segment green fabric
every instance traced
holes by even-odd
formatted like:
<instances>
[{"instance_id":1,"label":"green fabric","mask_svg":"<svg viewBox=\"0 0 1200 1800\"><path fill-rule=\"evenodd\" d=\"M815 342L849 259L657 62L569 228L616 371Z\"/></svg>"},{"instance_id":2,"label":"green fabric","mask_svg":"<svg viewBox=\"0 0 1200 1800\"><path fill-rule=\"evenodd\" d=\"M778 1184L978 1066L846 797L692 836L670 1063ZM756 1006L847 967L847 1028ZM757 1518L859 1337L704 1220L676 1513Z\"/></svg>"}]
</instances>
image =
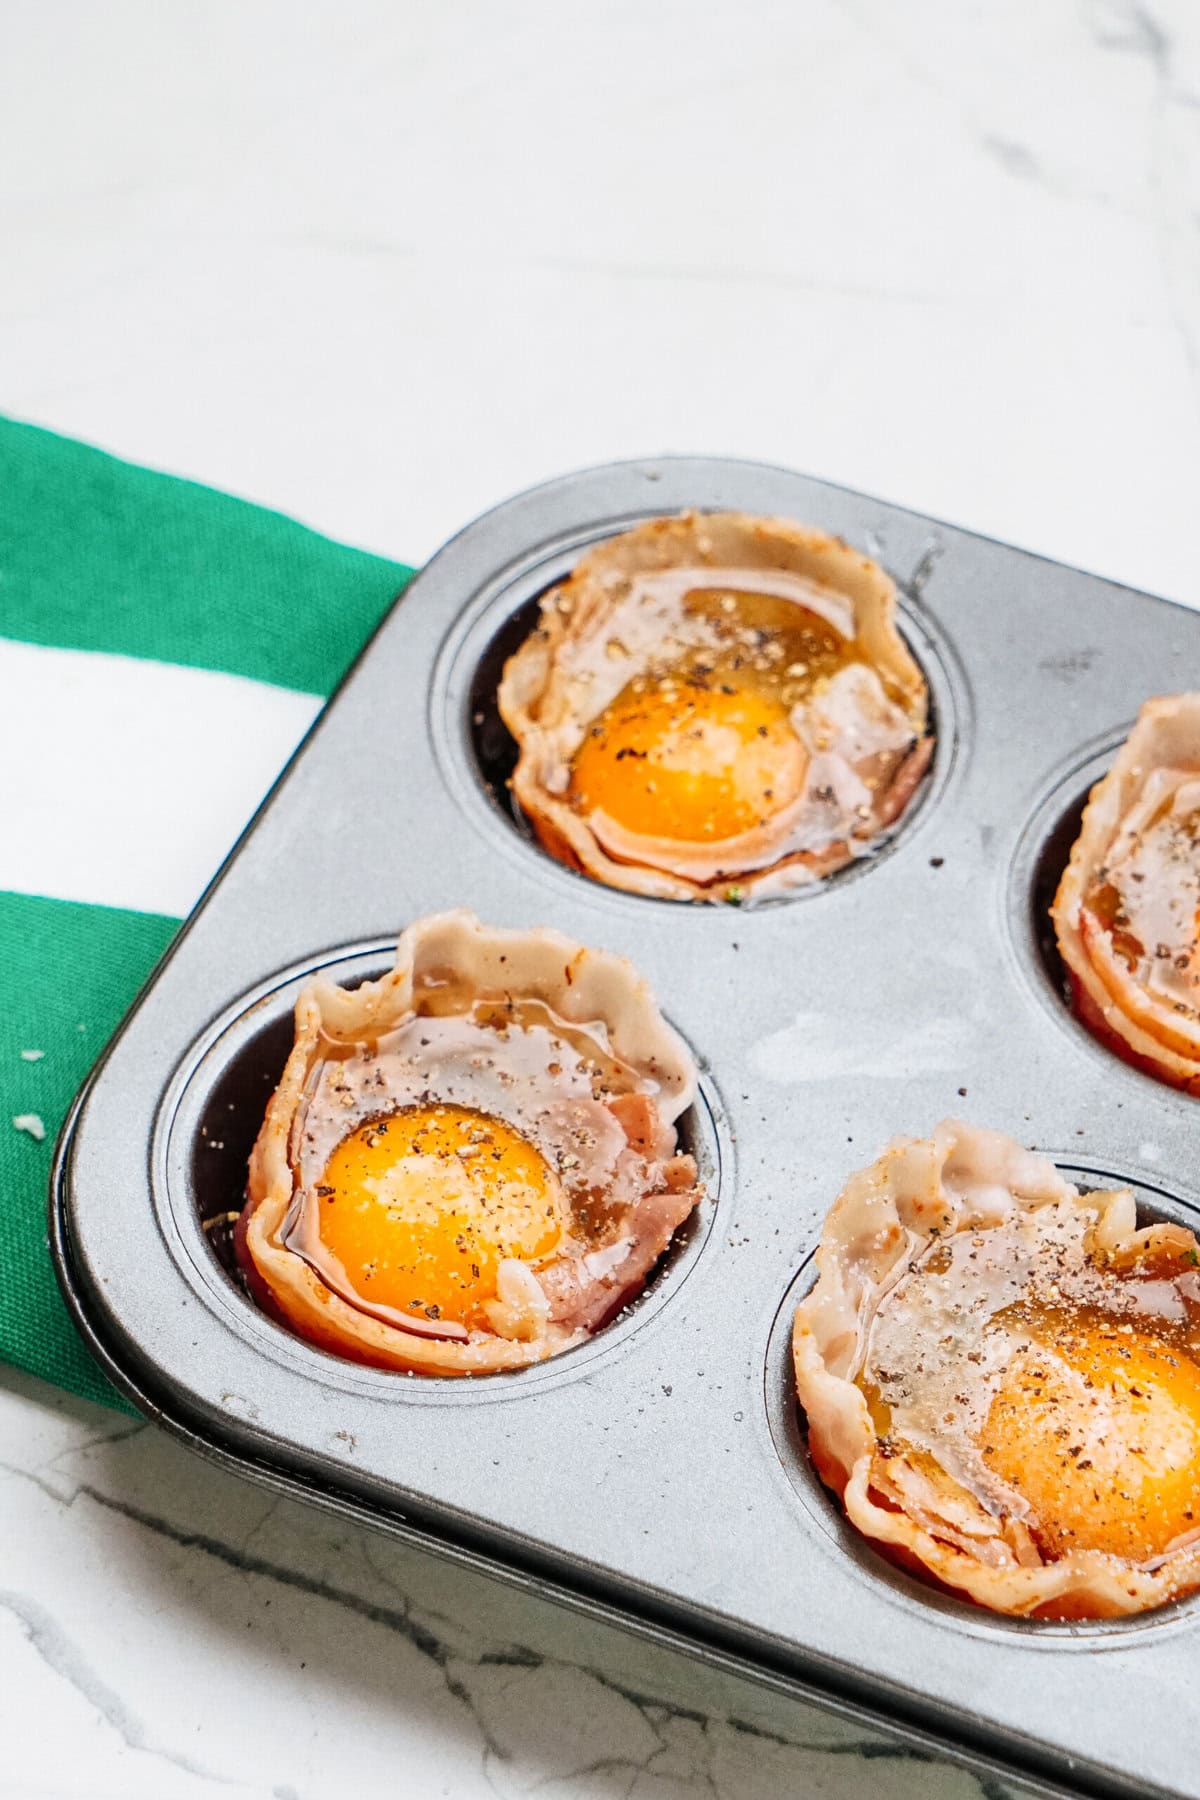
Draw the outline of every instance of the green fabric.
<instances>
[{"instance_id":1,"label":"green fabric","mask_svg":"<svg viewBox=\"0 0 1200 1800\"><path fill-rule=\"evenodd\" d=\"M177 921L157 916L0 892L0 933L7 991L0 1017L0 1118L34 1115L43 1121L47 1135L41 1143L24 1131L0 1129L0 1192L4 1197L4 1229L0 1239L0 1356L90 1398L116 1399L69 1322L50 1265L47 1245L45 1196L56 1131L93 1061L177 929ZM24 1060L22 1051L43 1051L38 1060Z\"/></svg>"},{"instance_id":2,"label":"green fabric","mask_svg":"<svg viewBox=\"0 0 1200 1800\"><path fill-rule=\"evenodd\" d=\"M129 465L88 446L24 424L0 420L0 635L58 647L122 653L233 673L316 694L329 693L412 570L322 538L290 519L203 487Z\"/></svg>"},{"instance_id":3,"label":"green fabric","mask_svg":"<svg viewBox=\"0 0 1200 1800\"><path fill-rule=\"evenodd\" d=\"M26 425L0 420L0 635L55 647L135 655L233 673L317 694L328 694L413 571L323 539L291 520L193 484L130 466L87 446ZM122 1404L79 1341L58 1292L46 1244L46 1183L55 1136L74 1093L176 929L177 921L153 915L0 892L0 962L5 984L0 1020L0 1357L83 1395ZM43 1121L42 1143L10 1122L28 1114Z\"/></svg>"}]
</instances>

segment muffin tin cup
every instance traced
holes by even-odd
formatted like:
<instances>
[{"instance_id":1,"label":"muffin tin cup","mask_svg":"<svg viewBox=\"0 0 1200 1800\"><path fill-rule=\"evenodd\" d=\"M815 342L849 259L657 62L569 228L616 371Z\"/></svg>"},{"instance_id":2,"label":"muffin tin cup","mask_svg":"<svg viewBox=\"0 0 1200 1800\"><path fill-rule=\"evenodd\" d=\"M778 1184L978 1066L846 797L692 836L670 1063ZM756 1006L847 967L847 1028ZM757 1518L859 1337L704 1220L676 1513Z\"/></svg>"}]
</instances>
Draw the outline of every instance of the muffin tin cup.
<instances>
[{"instance_id":1,"label":"muffin tin cup","mask_svg":"<svg viewBox=\"0 0 1200 1800\"><path fill-rule=\"evenodd\" d=\"M551 545L500 570L465 607L440 648L430 689L429 732L444 778L464 810L479 815L480 828L496 834L498 852L537 859L544 875L548 860L505 785L516 762L516 746L499 717L495 694L504 662L538 623L540 597L566 577L588 548L643 521L641 513L564 533ZM897 626L926 677L935 750L929 771L898 823L873 841L869 851L826 878L756 904L756 909L815 899L871 871L938 804L955 771L960 751L960 713L968 712L967 688L950 643L919 602L919 583L897 588ZM616 905L694 908L695 901L664 899L600 888ZM597 888L587 876L550 862L558 877Z\"/></svg>"},{"instance_id":2,"label":"muffin tin cup","mask_svg":"<svg viewBox=\"0 0 1200 1800\"><path fill-rule=\"evenodd\" d=\"M1067 1015L1040 913L1069 844L1071 815L1149 693L1174 690L1200 647L1200 617L1114 585L788 471L739 462L673 459L590 470L517 497L467 528L419 576L356 664L135 1007L63 1130L51 1197L51 1238L68 1303L117 1382L186 1441L246 1473L532 1585L966 1757L1089 1793L1200 1794L1178 1701L1196 1652L1197 1611L1188 1604L1128 1621L1084 1627L995 1619L893 1570L850 1530L809 1465L787 1378L790 1317L827 1209L846 1179L898 1132L921 1135L950 1112L1058 1150L1059 1165L1089 1185L1129 1174L1147 1205L1188 1213L1194 1102L1116 1062ZM406 922L454 905L506 926L545 925L631 956L698 1057L701 1095L684 1127L709 1186L704 1206L640 1299L589 1344L530 1370L452 1382L362 1368L306 1346L254 1308L232 1271L218 1216L239 1206L245 1154L286 1052L294 992L315 968L348 980L379 972ZM883 848L796 899L742 908L649 900L603 889L548 860L504 803L502 740L488 711L506 628L599 537L687 506L782 514L840 534L882 559L901 588L901 626L929 681L940 743L926 786Z\"/></svg>"},{"instance_id":3,"label":"muffin tin cup","mask_svg":"<svg viewBox=\"0 0 1200 1800\"><path fill-rule=\"evenodd\" d=\"M1130 1632L1194 1632L1200 1607L1200 1592L1172 1605L1115 1619L1064 1622L1026 1619L991 1613L968 1600L904 1570L849 1523L836 1496L822 1481L809 1454L804 1416L797 1402L792 1353L792 1329L797 1308L816 1285L815 1258L811 1255L788 1286L772 1326L764 1360L764 1403L768 1427L781 1472L801 1500L814 1526L824 1534L838 1558L850 1558L866 1582L881 1583L900 1603L920 1610L934 1605L960 1629L1033 1651L1070 1649L1088 1654L1125 1643ZM1136 1197L1140 1227L1164 1218L1200 1232L1200 1194L1167 1188L1144 1170L1091 1159L1080 1161L1077 1149L1036 1146L1082 1193L1129 1187Z\"/></svg>"},{"instance_id":4,"label":"muffin tin cup","mask_svg":"<svg viewBox=\"0 0 1200 1800\"><path fill-rule=\"evenodd\" d=\"M228 1311L238 1329L256 1333L262 1353L291 1364L301 1357L314 1379L328 1379L330 1358L261 1312L250 1300L227 1233L230 1197L240 1194L250 1151L292 1042L294 1001L306 983L318 974L348 987L383 974L394 962L394 939L391 945L356 945L279 973L220 1017L190 1052L166 1089L151 1141L152 1191L163 1235L188 1280L201 1282L211 1305ZM695 1101L676 1123L681 1148L694 1156L705 1197L678 1232L641 1293L602 1331L586 1343L530 1367L466 1379L416 1377L405 1382L406 1402L471 1404L512 1398L534 1385L577 1375L596 1358L616 1354L630 1332L643 1329L661 1306L674 1300L723 1219L721 1199L733 1158L724 1111L711 1081L701 1076ZM338 1360L341 1377L362 1392L393 1397L397 1374Z\"/></svg>"}]
</instances>

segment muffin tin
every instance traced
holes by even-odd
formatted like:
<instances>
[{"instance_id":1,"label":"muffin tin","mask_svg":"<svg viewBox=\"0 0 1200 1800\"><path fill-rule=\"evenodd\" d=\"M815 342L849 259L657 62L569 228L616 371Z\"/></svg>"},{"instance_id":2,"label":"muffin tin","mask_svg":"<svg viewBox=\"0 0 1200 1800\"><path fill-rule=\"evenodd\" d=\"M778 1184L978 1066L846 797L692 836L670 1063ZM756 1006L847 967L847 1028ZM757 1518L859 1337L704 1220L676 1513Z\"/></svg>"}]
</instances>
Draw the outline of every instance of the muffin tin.
<instances>
[{"instance_id":1,"label":"muffin tin","mask_svg":"<svg viewBox=\"0 0 1200 1800\"><path fill-rule=\"evenodd\" d=\"M788 1379L788 1329L825 1212L846 1178L898 1132L920 1135L954 1112L1045 1150L1085 1186L1131 1181L1148 1210L1200 1220L1187 1149L1197 1104L1112 1059L1068 1015L1044 913L1085 795L1149 694L1196 685L1200 616L846 490L766 465L673 458L589 470L532 490L470 524L413 582L347 677L125 1022L64 1127L53 1175L50 1234L68 1303L114 1380L146 1412L238 1471L410 1537L963 1758L1084 1793L1200 1795L1187 1720L1200 1621L1192 1603L1126 1621L1068 1626L998 1619L936 1594L884 1563L850 1530L810 1469ZM545 924L631 956L700 1060L700 1098L683 1124L709 1195L641 1299L587 1345L527 1371L454 1382L389 1374L323 1356L257 1311L231 1275L226 1215L239 1205L246 1156L290 1041L290 1009L303 978L319 967L346 981L381 971L411 918L461 904L502 925ZM494 711L495 676L538 598L591 543L650 516L694 506L781 514L843 535L884 562L901 587L900 624L930 683L939 746L926 786L887 844L828 882L752 909L649 900L596 887L546 858L507 807L505 740Z\"/></svg>"}]
</instances>

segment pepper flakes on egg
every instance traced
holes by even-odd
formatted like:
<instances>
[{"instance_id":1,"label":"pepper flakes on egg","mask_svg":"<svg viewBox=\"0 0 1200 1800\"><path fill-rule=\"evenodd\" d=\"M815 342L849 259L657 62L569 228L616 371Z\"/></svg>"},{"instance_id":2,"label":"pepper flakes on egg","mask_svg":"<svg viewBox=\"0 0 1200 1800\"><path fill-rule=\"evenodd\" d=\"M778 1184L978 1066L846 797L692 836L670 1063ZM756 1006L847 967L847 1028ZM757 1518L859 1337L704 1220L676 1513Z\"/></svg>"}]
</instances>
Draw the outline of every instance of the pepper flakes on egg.
<instances>
[{"instance_id":1,"label":"pepper flakes on egg","mask_svg":"<svg viewBox=\"0 0 1200 1800\"><path fill-rule=\"evenodd\" d=\"M1091 790L1077 839L1051 909L1059 949L1069 975L1073 1008L1083 1024L1114 1053L1159 1080L1200 1095L1200 692L1149 699L1108 774Z\"/></svg>"},{"instance_id":2,"label":"pepper flakes on egg","mask_svg":"<svg viewBox=\"0 0 1200 1800\"><path fill-rule=\"evenodd\" d=\"M837 539L783 520L695 512L648 522L593 548L542 602L539 624L506 664L498 695L500 713L520 748L511 790L546 851L606 886L659 897L741 903L794 890L869 852L909 806L932 756L926 681L895 627L896 587L880 566Z\"/></svg>"},{"instance_id":3,"label":"pepper flakes on egg","mask_svg":"<svg viewBox=\"0 0 1200 1800\"><path fill-rule=\"evenodd\" d=\"M1200 1589L1200 1260L1193 1232L1165 1221L1138 1228L1134 1196L1126 1189L1080 1193L1050 1162L997 1133L947 1120L926 1140L896 1139L871 1166L851 1177L826 1218L816 1258L818 1281L795 1312L793 1367L814 1465L862 1536L902 1565L995 1612L1047 1619L1107 1618L1142 1612Z\"/></svg>"},{"instance_id":4,"label":"pepper flakes on egg","mask_svg":"<svg viewBox=\"0 0 1200 1800\"><path fill-rule=\"evenodd\" d=\"M695 1063L630 963L615 955L579 946L549 930L505 931L488 928L464 911L419 920L401 936L393 972L350 991L318 979L297 1000L295 1042L251 1157L247 1197L234 1240L253 1295L297 1334L333 1353L386 1368L445 1375L484 1373L537 1362L588 1339L635 1296L702 1195L693 1159L678 1148L677 1122L695 1095Z\"/></svg>"}]
</instances>

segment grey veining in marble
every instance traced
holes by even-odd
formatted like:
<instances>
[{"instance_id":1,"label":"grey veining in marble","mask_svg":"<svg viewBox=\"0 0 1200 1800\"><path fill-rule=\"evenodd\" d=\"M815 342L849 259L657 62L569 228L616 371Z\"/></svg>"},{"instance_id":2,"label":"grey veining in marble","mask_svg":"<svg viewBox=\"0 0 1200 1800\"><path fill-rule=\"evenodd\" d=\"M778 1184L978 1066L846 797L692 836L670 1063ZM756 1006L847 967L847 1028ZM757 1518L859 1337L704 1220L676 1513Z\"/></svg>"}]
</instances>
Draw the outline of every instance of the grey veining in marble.
<instances>
[{"instance_id":1,"label":"grey veining in marble","mask_svg":"<svg viewBox=\"0 0 1200 1800\"><path fill-rule=\"evenodd\" d=\"M365 1797L406 1792L571 1795L763 1797L794 1791L839 1797L860 1793L865 1760L874 1792L896 1798L936 1791L950 1800L1018 1793L1018 1788L938 1766L920 1752L839 1723L808 1707L564 1613L490 1581L249 1488L178 1450L156 1431L11 1376L0 1406L0 1480L6 1524L0 1606L6 1689L21 1686L49 1729L0 1775L0 1793L191 1795L201 1788L289 1800L353 1791ZM93 1583L102 1568L109 1598L99 1605Z\"/></svg>"}]
</instances>

